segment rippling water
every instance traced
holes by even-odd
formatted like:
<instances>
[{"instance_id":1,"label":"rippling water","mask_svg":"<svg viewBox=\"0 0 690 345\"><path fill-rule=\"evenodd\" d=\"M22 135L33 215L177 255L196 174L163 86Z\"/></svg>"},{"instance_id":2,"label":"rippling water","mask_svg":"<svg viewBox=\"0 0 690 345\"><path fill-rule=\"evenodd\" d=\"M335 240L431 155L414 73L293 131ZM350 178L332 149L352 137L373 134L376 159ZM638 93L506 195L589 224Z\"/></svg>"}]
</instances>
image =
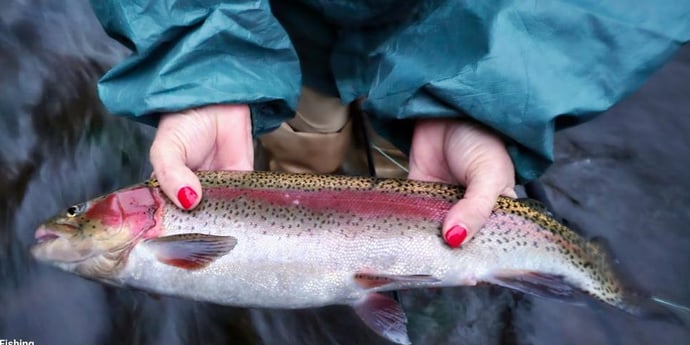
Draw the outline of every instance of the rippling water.
<instances>
[{"instance_id":1,"label":"rippling water","mask_svg":"<svg viewBox=\"0 0 690 345\"><path fill-rule=\"evenodd\" d=\"M35 263L26 251L37 225L66 206L149 177L147 153L152 134L151 128L107 115L95 95L96 78L128 53L104 35L85 1L44 1L1 1L0 24L0 339L22 339L44 344L386 344L364 327L351 310L341 307L293 311L244 310L150 295L140 292L106 287ZM690 49L685 49L639 93L597 120L558 135L558 162L542 180L558 213L589 234L607 237L619 258L641 284L655 293L688 305L690 301L689 257L690 189L690 96ZM399 294L410 319L409 332L415 344L690 344L690 333L687 328L634 319L613 310L575 307L548 300L534 299L491 287L405 291Z\"/></svg>"}]
</instances>

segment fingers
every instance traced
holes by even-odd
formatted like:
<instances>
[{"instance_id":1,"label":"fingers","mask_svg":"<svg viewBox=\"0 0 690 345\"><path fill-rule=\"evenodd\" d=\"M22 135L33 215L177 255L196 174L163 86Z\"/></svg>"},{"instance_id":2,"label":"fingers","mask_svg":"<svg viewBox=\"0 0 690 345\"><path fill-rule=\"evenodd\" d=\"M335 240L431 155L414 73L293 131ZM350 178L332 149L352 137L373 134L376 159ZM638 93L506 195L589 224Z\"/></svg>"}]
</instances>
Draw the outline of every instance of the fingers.
<instances>
[{"instance_id":1,"label":"fingers","mask_svg":"<svg viewBox=\"0 0 690 345\"><path fill-rule=\"evenodd\" d=\"M451 208L446 216L442 229L444 238L449 246L456 248L470 240L488 221L499 195L510 197L517 197L514 188L514 169L512 162L503 145L490 145L484 142L485 146L480 144L481 149L467 157L469 163L462 171L465 177L466 189L462 199ZM456 170L455 166L451 166L451 170ZM467 152L473 152L469 148Z\"/></svg>"},{"instance_id":2,"label":"fingers","mask_svg":"<svg viewBox=\"0 0 690 345\"><path fill-rule=\"evenodd\" d=\"M408 178L414 180L451 183L456 182L452 177L448 168L446 158L443 154L444 150L444 138L447 124L441 121L427 120L417 121L413 135L411 149L409 157L409 171Z\"/></svg>"},{"instance_id":3,"label":"fingers","mask_svg":"<svg viewBox=\"0 0 690 345\"><path fill-rule=\"evenodd\" d=\"M185 153L181 143L176 141L174 136L168 136L166 131L159 129L152 145L150 152L150 159L156 176L165 195L179 207L186 209L195 208L201 199L202 194L201 185L196 175L187 167Z\"/></svg>"},{"instance_id":4,"label":"fingers","mask_svg":"<svg viewBox=\"0 0 690 345\"><path fill-rule=\"evenodd\" d=\"M217 151L213 160L208 167L208 169L215 170L237 170L246 171L253 170L254 160L250 110L247 105L218 105L210 109L216 118L216 143L215 148Z\"/></svg>"},{"instance_id":5,"label":"fingers","mask_svg":"<svg viewBox=\"0 0 690 345\"><path fill-rule=\"evenodd\" d=\"M507 194L507 189L503 180L500 176L493 175L481 175L476 180L469 181L464 197L450 209L445 219L443 226L443 235L449 247L456 248L465 243L475 235L483 226L488 220L500 194ZM510 196L516 195L514 190Z\"/></svg>"},{"instance_id":6,"label":"fingers","mask_svg":"<svg viewBox=\"0 0 690 345\"><path fill-rule=\"evenodd\" d=\"M487 222L496 203L498 196L502 194L511 197L515 197L514 186L514 167L503 142L493 132L474 123L461 122L450 124L445 143L445 153L451 175L466 186L464 197L450 209L444 221L443 228L443 235L449 246L456 248L470 240Z\"/></svg>"},{"instance_id":7,"label":"fingers","mask_svg":"<svg viewBox=\"0 0 690 345\"><path fill-rule=\"evenodd\" d=\"M200 108L163 116L159 124L150 152L150 158L155 174L165 195L179 207L189 209L196 207L201 200L202 192L200 181L192 170L251 170L253 166L253 149L250 112L247 105L209 105Z\"/></svg>"},{"instance_id":8,"label":"fingers","mask_svg":"<svg viewBox=\"0 0 690 345\"><path fill-rule=\"evenodd\" d=\"M410 179L462 184L467 187L463 198L450 208L442 227L443 236L450 247L457 248L470 239L481 229L488 220L499 195L515 197L514 184L514 167L502 140L491 131L473 122L452 120L422 120L418 121L414 132L410 157Z\"/></svg>"}]
</instances>

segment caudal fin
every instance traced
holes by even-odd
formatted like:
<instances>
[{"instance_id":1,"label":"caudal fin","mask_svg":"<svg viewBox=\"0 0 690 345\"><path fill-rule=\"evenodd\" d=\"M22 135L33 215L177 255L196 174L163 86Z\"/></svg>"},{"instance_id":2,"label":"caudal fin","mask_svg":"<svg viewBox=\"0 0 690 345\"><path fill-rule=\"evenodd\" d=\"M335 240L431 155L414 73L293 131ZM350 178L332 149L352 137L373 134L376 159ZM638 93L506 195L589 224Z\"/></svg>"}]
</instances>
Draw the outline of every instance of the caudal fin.
<instances>
[{"instance_id":1,"label":"caudal fin","mask_svg":"<svg viewBox=\"0 0 690 345\"><path fill-rule=\"evenodd\" d=\"M665 322L681 326L689 325L690 316L690 308L661 298L647 295L635 294L631 293L624 296L622 303L618 307L635 316L645 319Z\"/></svg>"},{"instance_id":2,"label":"caudal fin","mask_svg":"<svg viewBox=\"0 0 690 345\"><path fill-rule=\"evenodd\" d=\"M690 325L690 308L667 300L641 293L639 289L621 289L615 299L604 300L585 291L578 286L572 283L564 276L521 270L503 270L495 272L484 280L490 283L522 292L528 294L557 300L575 304L587 304L587 301L596 301L624 311L630 314L644 319L661 321L679 325Z\"/></svg>"}]
</instances>

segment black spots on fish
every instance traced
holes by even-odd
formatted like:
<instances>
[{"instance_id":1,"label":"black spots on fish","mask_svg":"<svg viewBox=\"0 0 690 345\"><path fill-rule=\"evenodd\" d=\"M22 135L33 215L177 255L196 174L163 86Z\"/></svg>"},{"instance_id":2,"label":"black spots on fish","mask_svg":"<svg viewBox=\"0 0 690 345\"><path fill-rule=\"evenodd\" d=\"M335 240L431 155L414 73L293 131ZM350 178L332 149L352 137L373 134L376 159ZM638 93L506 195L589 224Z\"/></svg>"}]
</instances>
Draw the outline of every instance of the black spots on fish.
<instances>
[{"instance_id":1,"label":"black spots on fish","mask_svg":"<svg viewBox=\"0 0 690 345\"><path fill-rule=\"evenodd\" d=\"M155 178L151 178L143 183L144 186L151 188L156 188L160 186L159 181Z\"/></svg>"},{"instance_id":2,"label":"black spots on fish","mask_svg":"<svg viewBox=\"0 0 690 345\"><path fill-rule=\"evenodd\" d=\"M240 193L235 193L233 198L222 197L218 200L213 198L211 193L207 193L208 204L214 212L204 217L217 226L222 226L229 221L255 225L251 228L245 225L247 231L264 231L260 229L278 229L286 236L312 236L326 231L345 238L364 236L376 238L411 235L411 231L422 231L432 233L436 236L441 236L440 225L437 221L426 221L412 220L405 217L388 216L385 209L368 215L357 214L353 211L313 207L309 203L299 204L281 205ZM445 191L440 193L433 185L401 180L393 182L385 179L375 179L356 177L326 176L268 173L242 173L224 172L222 173L206 173L202 179L202 187L238 188L243 190L260 189L275 191L297 190L301 192L325 190L364 190L393 195L414 193L439 199L439 195L457 199L457 188L444 186L439 189ZM216 190L219 194L223 196L223 190Z\"/></svg>"},{"instance_id":3,"label":"black spots on fish","mask_svg":"<svg viewBox=\"0 0 690 345\"><path fill-rule=\"evenodd\" d=\"M340 228L339 232L341 236L345 237L346 238L353 238L357 235L355 233L348 231L346 231L342 228Z\"/></svg>"},{"instance_id":4,"label":"black spots on fish","mask_svg":"<svg viewBox=\"0 0 690 345\"><path fill-rule=\"evenodd\" d=\"M270 172L199 172L198 174L203 186L249 189L316 191L358 190L405 196L410 195L433 198L444 202L453 203L461 197L464 191L456 186L446 184L412 181L403 179L386 179L363 177L352 177L328 175L296 174L289 174ZM500 197L493 211L514 215L518 225L524 225L529 222L538 224L544 230L569 240L576 238L568 228L559 223L547 214L539 205L527 200L517 200ZM264 212L262 204L255 205L257 213L251 213L250 217ZM511 226L510 222L502 221L498 227L507 228ZM524 237L526 233L521 233L517 236ZM296 219L297 215L292 215L292 219ZM393 223L398 227L402 224Z\"/></svg>"},{"instance_id":5,"label":"black spots on fish","mask_svg":"<svg viewBox=\"0 0 690 345\"><path fill-rule=\"evenodd\" d=\"M216 187L283 190L316 191L360 190L407 195L427 196L452 203L462 198L463 190L454 185L429 182L424 182L401 179L384 179L378 178L332 175L301 174L270 172L236 172L226 171L218 172L202 171L197 173L203 188L210 187Z\"/></svg>"},{"instance_id":6,"label":"black spots on fish","mask_svg":"<svg viewBox=\"0 0 690 345\"><path fill-rule=\"evenodd\" d=\"M535 201L527 199L513 199L500 197L493 212L505 215L513 215L519 218L524 222L530 222L538 225L542 231L546 231L572 241L580 237L570 229L555 219L547 212Z\"/></svg>"}]
</instances>

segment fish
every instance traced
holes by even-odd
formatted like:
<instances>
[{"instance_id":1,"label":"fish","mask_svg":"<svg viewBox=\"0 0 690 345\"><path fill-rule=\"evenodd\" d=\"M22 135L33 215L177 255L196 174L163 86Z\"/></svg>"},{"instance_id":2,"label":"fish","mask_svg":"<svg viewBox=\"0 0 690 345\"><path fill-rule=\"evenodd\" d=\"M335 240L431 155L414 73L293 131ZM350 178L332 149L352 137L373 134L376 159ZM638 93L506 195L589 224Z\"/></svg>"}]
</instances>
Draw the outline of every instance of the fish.
<instances>
[{"instance_id":1,"label":"fish","mask_svg":"<svg viewBox=\"0 0 690 345\"><path fill-rule=\"evenodd\" d=\"M410 345L404 309L385 291L492 284L529 294L574 303L591 300L640 316L667 316L667 312L647 294L628 287L619 273L608 249L600 242L587 240L557 220L536 200L499 197L487 223L474 237L457 249L447 247L441 235L442 221L452 205L462 197L464 189L456 185L400 179L266 172L198 171L204 194L200 204L193 210L179 209L165 196L155 178L73 206L38 227L35 233L36 243L29 249L35 259L86 278L117 286L223 305L252 308L300 309L347 304L376 333L394 343Z\"/></svg>"}]
</instances>

